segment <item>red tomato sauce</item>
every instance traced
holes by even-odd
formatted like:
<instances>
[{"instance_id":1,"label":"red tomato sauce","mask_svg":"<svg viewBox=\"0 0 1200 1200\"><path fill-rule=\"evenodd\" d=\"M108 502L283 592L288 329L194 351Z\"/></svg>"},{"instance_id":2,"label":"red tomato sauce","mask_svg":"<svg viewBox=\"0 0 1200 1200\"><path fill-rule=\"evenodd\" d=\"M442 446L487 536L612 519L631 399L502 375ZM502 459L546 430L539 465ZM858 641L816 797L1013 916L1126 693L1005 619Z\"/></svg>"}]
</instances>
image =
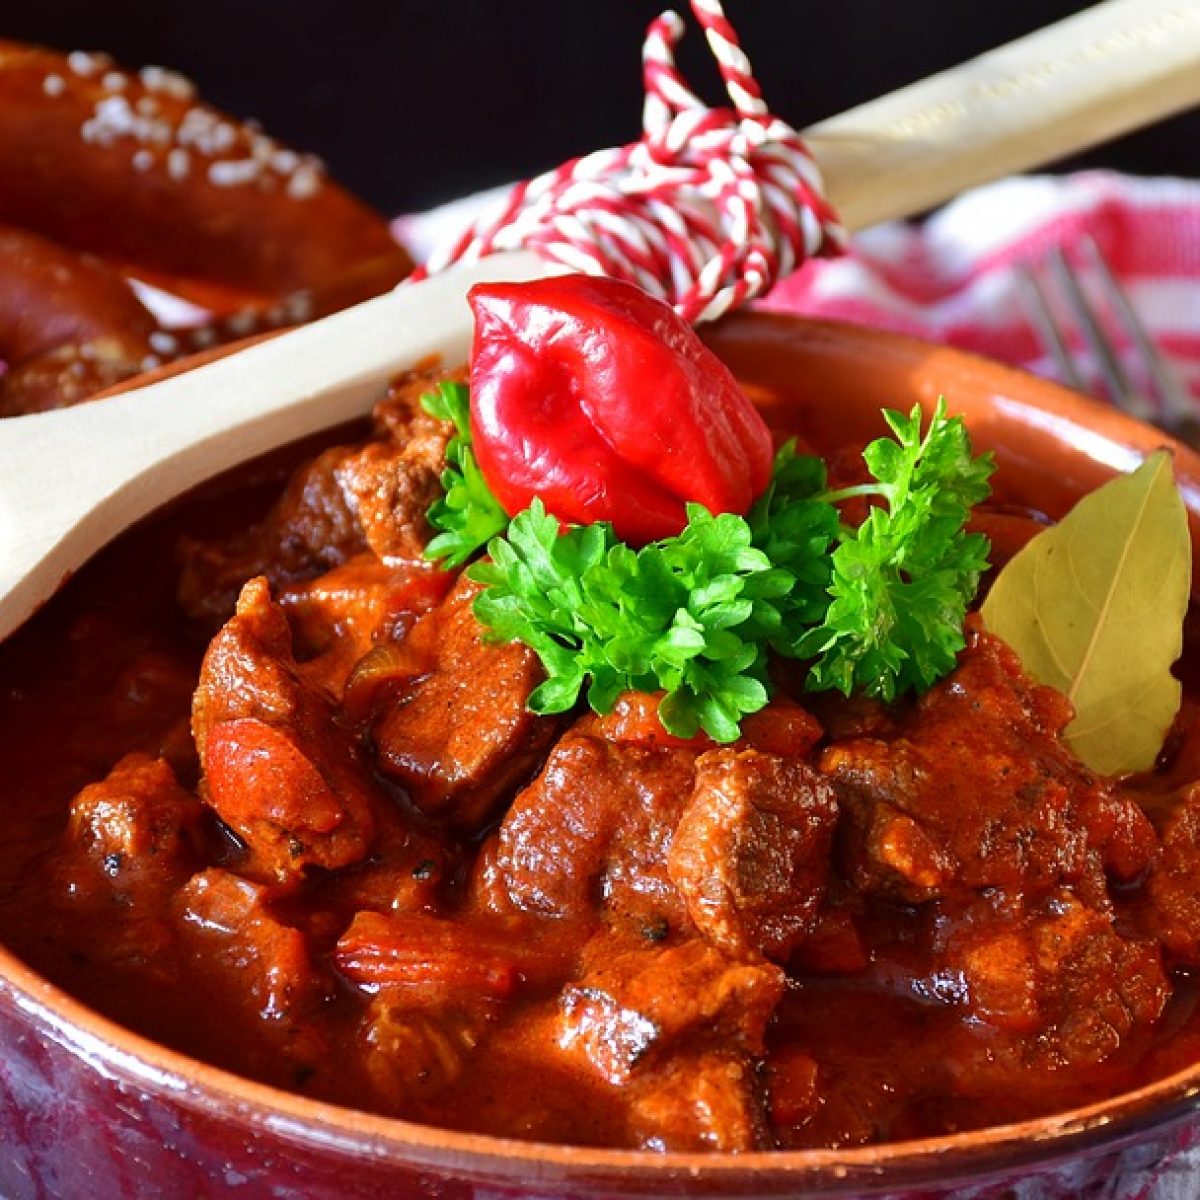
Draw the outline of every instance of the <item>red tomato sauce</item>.
<instances>
[{"instance_id":1,"label":"red tomato sauce","mask_svg":"<svg viewBox=\"0 0 1200 1200\"><path fill-rule=\"evenodd\" d=\"M958 670L921 699L890 705L811 696L788 684L731 748L664 734L646 697L626 696L610 716L534 717L524 703L541 674L531 651L484 642L469 606L474 587L423 563L423 525L448 431L413 405L421 384L399 388L377 411L371 437L324 450L287 476L264 466L130 532L78 575L0 654L0 804L6 820L0 864L0 937L38 971L107 1015L180 1051L281 1088L388 1115L504 1136L580 1144L692 1150L855 1145L949 1132L1040 1115L1121 1091L1195 1060L1200 1046L1191 973L1200 962L1200 743L1189 698L1156 774L1127 782L1099 778L1075 761L1057 736L1070 714L1063 698L1028 681L1010 651L973 624ZM1034 527L1027 518L997 509L981 517L1004 556Z\"/></svg>"}]
</instances>

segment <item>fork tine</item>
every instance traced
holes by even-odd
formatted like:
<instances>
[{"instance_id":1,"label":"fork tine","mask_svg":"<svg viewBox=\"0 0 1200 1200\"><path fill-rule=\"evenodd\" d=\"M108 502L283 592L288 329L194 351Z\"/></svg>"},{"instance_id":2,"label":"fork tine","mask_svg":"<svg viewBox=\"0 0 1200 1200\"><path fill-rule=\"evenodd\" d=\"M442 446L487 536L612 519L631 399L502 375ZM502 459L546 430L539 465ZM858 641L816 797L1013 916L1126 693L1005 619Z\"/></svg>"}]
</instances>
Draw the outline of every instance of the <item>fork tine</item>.
<instances>
[{"instance_id":1,"label":"fork tine","mask_svg":"<svg viewBox=\"0 0 1200 1200\"><path fill-rule=\"evenodd\" d=\"M1195 435L1200 425L1200 418L1193 400L1176 373L1156 347L1124 290L1115 277L1094 238L1089 235L1083 239L1084 249L1096 271L1109 306L1122 323L1137 348L1162 402L1161 423L1170 431L1185 437Z\"/></svg>"},{"instance_id":2,"label":"fork tine","mask_svg":"<svg viewBox=\"0 0 1200 1200\"><path fill-rule=\"evenodd\" d=\"M1024 263L1017 263L1015 270L1015 276L1025 310L1033 320L1039 338L1044 348L1052 354L1066 383L1076 391L1084 392L1088 390L1082 379L1054 318L1047 294L1036 273Z\"/></svg>"},{"instance_id":3,"label":"fork tine","mask_svg":"<svg viewBox=\"0 0 1200 1200\"><path fill-rule=\"evenodd\" d=\"M1147 400L1134 388L1113 347L1105 335L1094 310L1085 295L1078 279L1061 246L1054 246L1048 257L1049 265L1099 367L1111 400L1128 413L1143 420L1152 420L1153 412Z\"/></svg>"}]
</instances>

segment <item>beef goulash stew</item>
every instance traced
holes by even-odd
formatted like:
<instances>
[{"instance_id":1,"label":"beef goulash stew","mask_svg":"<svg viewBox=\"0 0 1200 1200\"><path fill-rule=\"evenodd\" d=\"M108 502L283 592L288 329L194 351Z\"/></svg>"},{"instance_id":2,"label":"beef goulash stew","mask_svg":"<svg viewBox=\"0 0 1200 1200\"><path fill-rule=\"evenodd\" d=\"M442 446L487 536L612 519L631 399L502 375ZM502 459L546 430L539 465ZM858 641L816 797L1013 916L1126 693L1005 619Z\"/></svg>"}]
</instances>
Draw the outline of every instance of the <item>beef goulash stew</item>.
<instances>
[{"instance_id":1,"label":"beef goulash stew","mask_svg":"<svg viewBox=\"0 0 1200 1200\"><path fill-rule=\"evenodd\" d=\"M687 1151L856 1146L1010 1122L1101 1099L1200 1057L1193 968L1200 964L1200 708L1168 675L1179 635L1155 686L1169 698L1152 746L1101 774L1066 694L1039 681L996 633L1007 617L973 605L1048 536L1044 521L989 498L990 456L974 456L958 417L890 414L890 433L868 447L778 445L726 369L667 308L622 283L574 278L475 289L476 340L469 374L417 373L394 384L364 436L319 450L280 483L269 464L124 536L0 652L0 789L5 817L0 936L53 982L131 1029L220 1067L308 1096L436 1126L559 1143ZM1168 489L1164 522L1184 519L1161 456L1109 487ZM1187 605L1187 556L1154 590Z\"/></svg>"}]
</instances>

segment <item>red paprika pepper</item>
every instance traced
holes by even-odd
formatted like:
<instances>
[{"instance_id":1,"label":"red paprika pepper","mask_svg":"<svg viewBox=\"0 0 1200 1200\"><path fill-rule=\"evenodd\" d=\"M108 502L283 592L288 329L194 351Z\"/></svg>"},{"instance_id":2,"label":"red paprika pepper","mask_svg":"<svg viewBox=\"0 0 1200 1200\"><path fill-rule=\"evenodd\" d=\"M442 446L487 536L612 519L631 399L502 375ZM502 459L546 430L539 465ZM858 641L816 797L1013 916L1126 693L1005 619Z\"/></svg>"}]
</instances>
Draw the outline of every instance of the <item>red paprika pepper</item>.
<instances>
[{"instance_id":1,"label":"red paprika pepper","mask_svg":"<svg viewBox=\"0 0 1200 1200\"><path fill-rule=\"evenodd\" d=\"M539 495L548 511L565 523L611 522L621 539L637 545L679 532L686 522L685 503L694 500L714 512L745 512L769 482L773 452L770 432L727 368L671 308L631 285L606 278L572 275L525 283L477 284L468 295L476 320L470 375L473 449L484 477L505 510L513 516Z\"/></svg>"}]
</instances>

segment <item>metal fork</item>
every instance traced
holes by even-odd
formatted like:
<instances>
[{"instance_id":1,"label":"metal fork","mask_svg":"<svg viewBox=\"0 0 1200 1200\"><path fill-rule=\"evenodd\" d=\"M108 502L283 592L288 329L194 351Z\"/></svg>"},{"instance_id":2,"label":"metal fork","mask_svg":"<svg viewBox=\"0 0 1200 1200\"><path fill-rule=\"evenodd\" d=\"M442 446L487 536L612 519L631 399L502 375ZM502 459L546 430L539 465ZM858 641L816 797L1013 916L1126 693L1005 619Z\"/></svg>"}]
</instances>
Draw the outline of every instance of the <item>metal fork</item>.
<instances>
[{"instance_id":1,"label":"metal fork","mask_svg":"<svg viewBox=\"0 0 1200 1200\"><path fill-rule=\"evenodd\" d=\"M1045 349L1053 356L1065 380L1078 391L1097 395L1097 389L1089 384L1071 348L1070 326L1075 326L1087 347L1101 380L1100 396L1131 415L1157 425L1177 439L1200 449L1200 413L1189 392L1153 341L1095 242L1089 235L1078 244L1088 275L1082 275L1061 246L1054 246L1040 266L1017 264L1016 277L1022 300ZM1118 348L1118 340L1126 341L1140 364L1136 383ZM1090 291L1099 296L1099 303L1088 295Z\"/></svg>"}]
</instances>

